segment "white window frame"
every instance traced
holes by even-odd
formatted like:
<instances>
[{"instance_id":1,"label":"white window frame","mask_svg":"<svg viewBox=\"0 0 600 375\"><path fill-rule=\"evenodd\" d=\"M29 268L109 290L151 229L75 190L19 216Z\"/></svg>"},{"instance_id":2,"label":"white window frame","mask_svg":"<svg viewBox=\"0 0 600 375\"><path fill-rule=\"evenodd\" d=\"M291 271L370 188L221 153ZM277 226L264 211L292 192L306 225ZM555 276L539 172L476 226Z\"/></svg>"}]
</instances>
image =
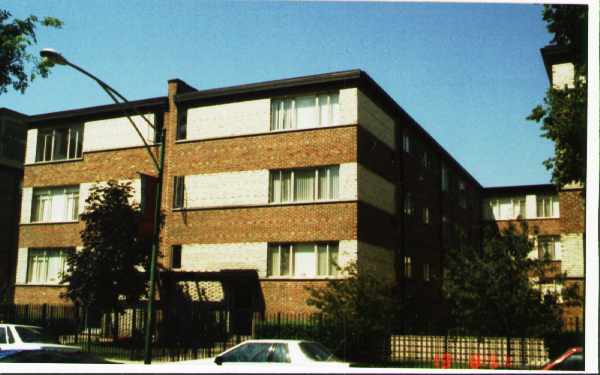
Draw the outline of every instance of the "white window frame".
<instances>
[{"instance_id":1,"label":"white window frame","mask_svg":"<svg viewBox=\"0 0 600 375\"><path fill-rule=\"evenodd\" d=\"M340 121L340 114L339 91L328 91L318 93L306 94L286 97L272 98L270 109L270 123L269 128L271 132L281 131L285 131L297 129L305 129L332 126L338 125ZM296 103L298 99L309 98L314 99L312 109L312 120L311 125L298 127L298 109ZM327 106L328 118L323 120L321 110L321 99L323 96L326 100L325 106ZM288 115L285 105L289 105L289 114L291 114L291 118L288 123L286 120L278 121L278 116L283 113L284 116ZM336 104L334 104L333 98L336 98Z\"/></svg>"},{"instance_id":2,"label":"white window frame","mask_svg":"<svg viewBox=\"0 0 600 375\"><path fill-rule=\"evenodd\" d=\"M409 134L405 132L402 136L402 142L403 148L402 148L404 152L409 153L411 152L411 147L410 136Z\"/></svg>"},{"instance_id":3,"label":"white window frame","mask_svg":"<svg viewBox=\"0 0 600 375\"><path fill-rule=\"evenodd\" d=\"M340 176L339 165L331 165L325 166L308 168L273 170L269 171L269 204L275 204L300 203L322 201L335 201L340 199ZM313 184L313 199L296 200L296 193L295 189L296 181L296 173L311 171L314 173ZM282 200L283 194L283 185L284 173L286 177L289 173L289 200ZM337 192L331 189L335 172L337 172ZM280 183L279 187L281 190L276 195L274 183L276 178L279 178ZM323 188L320 183L321 173L326 172L325 185ZM320 189L323 189L325 198L319 198Z\"/></svg>"},{"instance_id":4,"label":"white window frame","mask_svg":"<svg viewBox=\"0 0 600 375\"><path fill-rule=\"evenodd\" d=\"M76 250L73 248L28 248L27 264L26 283L34 285L56 285L60 284L61 276L68 271L67 259L70 254ZM54 253L58 252L58 261L60 264L58 272L54 275L49 275L50 253ZM35 276L31 273L37 272Z\"/></svg>"},{"instance_id":5,"label":"white window frame","mask_svg":"<svg viewBox=\"0 0 600 375\"><path fill-rule=\"evenodd\" d=\"M448 178L448 167L447 169L446 165L442 164L441 169L441 190L445 192L446 191L448 191L448 187L449 183Z\"/></svg>"},{"instance_id":6,"label":"white window frame","mask_svg":"<svg viewBox=\"0 0 600 375\"><path fill-rule=\"evenodd\" d=\"M82 158L83 138L84 127L83 124L75 124L73 125L50 128L50 134L43 134L47 129L38 129L37 142L43 141L44 145L42 146L41 155L40 154L40 145L36 144L35 161L37 163L41 163L68 160L74 160ZM61 159L56 159L54 154L55 148L55 143L57 135L57 130L62 130L64 129L68 129L66 143L67 141L67 146L66 157ZM71 133L76 130L74 146L71 142ZM48 159L46 157L48 146L50 149L50 155ZM72 147L74 147L74 157L70 157Z\"/></svg>"},{"instance_id":7,"label":"white window frame","mask_svg":"<svg viewBox=\"0 0 600 375\"><path fill-rule=\"evenodd\" d=\"M424 263L423 266L423 279L425 282L429 282L431 281L431 277L430 264L428 263Z\"/></svg>"},{"instance_id":8,"label":"white window frame","mask_svg":"<svg viewBox=\"0 0 600 375\"><path fill-rule=\"evenodd\" d=\"M32 189L31 204L31 223L68 222L75 222L79 220L79 203L80 185L71 185L69 186L35 188ZM54 217L56 206L62 199L64 217ZM41 201L46 206L47 214L42 213L41 217L36 213L40 208ZM72 205L71 209L69 211L69 205ZM62 198L59 196L65 196Z\"/></svg>"},{"instance_id":9,"label":"white window frame","mask_svg":"<svg viewBox=\"0 0 600 375\"><path fill-rule=\"evenodd\" d=\"M430 211L429 207L424 207L423 210L423 223L426 224L430 224Z\"/></svg>"},{"instance_id":10,"label":"white window frame","mask_svg":"<svg viewBox=\"0 0 600 375\"><path fill-rule=\"evenodd\" d=\"M537 237L537 255L538 259L544 259L544 253L543 244L549 243L552 244L554 256L550 256L549 260L554 261L561 261L561 243L560 236L554 235L541 235Z\"/></svg>"},{"instance_id":11,"label":"white window frame","mask_svg":"<svg viewBox=\"0 0 600 375\"><path fill-rule=\"evenodd\" d=\"M272 278L330 278L339 276L339 242L313 242L309 243L269 243L267 250L267 277ZM314 266L312 275L294 275L296 261L295 253L297 245L312 245L314 258ZM325 267L327 271L327 275L319 275L319 246L326 246L326 253L327 264ZM283 274L281 266L281 255L283 246L290 249L288 271L286 275ZM271 253L276 250L278 254L277 258L279 262L277 269L279 270L278 274L274 274L273 266L269 267L270 263ZM332 252L334 252L337 259L336 261L332 262Z\"/></svg>"},{"instance_id":12,"label":"white window frame","mask_svg":"<svg viewBox=\"0 0 600 375\"><path fill-rule=\"evenodd\" d=\"M536 218L558 218L560 210L558 196L554 195L543 195L537 196L536 194ZM549 201L550 212L548 213L546 210L547 207L546 202ZM540 215L540 200L542 203L542 215ZM555 203L557 207L555 209Z\"/></svg>"},{"instance_id":13,"label":"white window frame","mask_svg":"<svg viewBox=\"0 0 600 375\"><path fill-rule=\"evenodd\" d=\"M410 256L404 256L403 263L404 265L403 270L403 274L404 278L408 279L412 279L413 275L412 268L412 257Z\"/></svg>"},{"instance_id":14,"label":"white window frame","mask_svg":"<svg viewBox=\"0 0 600 375\"><path fill-rule=\"evenodd\" d=\"M525 219L527 216L527 211L526 196L519 196L515 197L491 198L486 201L487 207L492 216L489 220L514 220ZM506 202L509 202L510 208L509 207L510 215L508 216L504 215L501 209L502 204L506 204ZM517 207L519 207L518 214L517 213ZM522 213L521 208L523 208Z\"/></svg>"}]
</instances>

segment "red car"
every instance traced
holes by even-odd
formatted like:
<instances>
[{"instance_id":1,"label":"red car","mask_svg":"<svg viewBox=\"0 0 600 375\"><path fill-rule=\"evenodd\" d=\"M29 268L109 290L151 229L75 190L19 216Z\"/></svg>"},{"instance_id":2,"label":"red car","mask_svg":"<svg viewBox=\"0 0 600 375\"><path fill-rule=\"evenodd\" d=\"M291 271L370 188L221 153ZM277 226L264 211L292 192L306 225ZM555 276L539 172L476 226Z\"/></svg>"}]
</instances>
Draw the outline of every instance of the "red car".
<instances>
[{"instance_id":1,"label":"red car","mask_svg":"<svg viewBox=\"0 0 600 375\"><path fill-rule=\"evenodd\" d=\"M552 361L545 365L542 369L545 370L555 370L578 371L585 371L584 354L583 347L574 347L569 349L564 353L556 359Z\"/></svg>"}]
</instances>

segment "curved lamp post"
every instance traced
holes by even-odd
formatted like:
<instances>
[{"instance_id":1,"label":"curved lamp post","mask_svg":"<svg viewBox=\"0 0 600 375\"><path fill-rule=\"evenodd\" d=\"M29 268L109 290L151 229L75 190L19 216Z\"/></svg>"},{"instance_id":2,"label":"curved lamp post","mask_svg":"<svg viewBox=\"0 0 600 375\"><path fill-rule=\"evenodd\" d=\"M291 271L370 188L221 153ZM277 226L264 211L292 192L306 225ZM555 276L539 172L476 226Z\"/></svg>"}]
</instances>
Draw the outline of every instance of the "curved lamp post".
<instances>
[{"instance_id":1,"label":"curved lamp post","mask_svg":"<svg viewBox=\"0 0 600 375\"><path fill-rule=\"evenodd\" d=\"M165 144L165 129L160 129L161 133L161 142L159 152L159 160L157 160L145 139L137 126L128 113L124 109L125 115L138 134L156 169L158 175L155 202L155 213L153 225L153 236L149 275L149 288L146 319L145 324L144 364L151 364L151 324L153 320L154 308L155 285L156 259L159 246L159 238L162 186L163 179ZM119 104L123 103L130 104L128 100L118 92L100 79L78 66L70 62L58 52L52 49L41 49L40 56L55 64L69 66L87 76L97 82L100 86L111 98L115 103ZM141 113L133 105L132 107L134 114L141 117L155 132L159 130ZM121 103L118 99L122 99Z\"/></svg>"}]
</instances>

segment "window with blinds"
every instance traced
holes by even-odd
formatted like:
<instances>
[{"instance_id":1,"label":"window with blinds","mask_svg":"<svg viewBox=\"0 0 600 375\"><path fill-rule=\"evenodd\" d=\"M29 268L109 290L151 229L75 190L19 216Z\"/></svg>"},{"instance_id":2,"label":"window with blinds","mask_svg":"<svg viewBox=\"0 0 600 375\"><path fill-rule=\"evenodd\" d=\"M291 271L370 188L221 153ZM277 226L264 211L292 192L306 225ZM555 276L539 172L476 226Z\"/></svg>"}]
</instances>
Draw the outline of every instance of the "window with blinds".
<instances>
[{"instance_id":1,"label":"window with blinds","mask_svg":"<svg viewBox=\"0 0 600 375\"><path fill-rule=\"evenodd\" d=\"M70 253L76 249L70 248L44 248L42 249L29 249L28 256L27 283L38 284L56 284L60 283L61 277L67 270L67 259Z\"/></svg>"},{"instance_id":2,"label":"window with blinds","mask_svg":"<svg viewBox=\"0 0 600 375\"><path fill-rule=\"evenodd\" d=\"M327 242L325 243L310 243L276 244L269 244L268 248L267 263L267 276L273 276L307 277L324 276L338 276L338 259L339 247L337 242Z\"/></svg>"},{"instance_id":3,"label":"window with blinds","mask_svg":"<svg viewBox=\"0 0 600 375\"><path fill-rule=\"evenodd\" d=\"M485 200L483 209L484 219L493 220L507 220L524 219L527 217L526 204L526 200L524 196L520 197L494 198Z\"/></svg>"},{"instance_id":4,"label":"window with blinds","mask_svg":"<svg viewBox=\"0 0 600 375\"><path fill-rule=\"evenodd\" d=\"M303 202L339 199L339 166L329 166L325 167L285 170L270 170L269 199L270 203Z\"/></svg>"},{"instance_id":5,"label":"window with blinds","mask_svg":"<svg viewBox=\"0 0 600 375\"><path fill-rule=\"evenodd\" d=\"M75 186L58 187L40 188L34 188L33 193L31 219L32 222L50 222L73 221L78 220L79 206L79 185Z\"/></svg>"},{"instance_id":6,"label":"window with blinds","mask_svg":"<svg viewBox=\"0 0 600 375\"><path fill-rule=\"evenodd\" d=\"M560 253L561 245L559 236L539 236L538 239L538 258L540 259L549 260L553 261L560 260Z\"/></svg>"},{"instance_id":7,"label":"window with blinds","mask_svg":"<svg viewBox=\"0 0 600 375\"><path fill-rule=\"evenodd\" d=\"M300 96L288 98L274 99L271 102L271 121L270 128L272 131L318 127L335 125L339 123L339 93L324 93L324 94Z\"/></svg>"}]
</instances>

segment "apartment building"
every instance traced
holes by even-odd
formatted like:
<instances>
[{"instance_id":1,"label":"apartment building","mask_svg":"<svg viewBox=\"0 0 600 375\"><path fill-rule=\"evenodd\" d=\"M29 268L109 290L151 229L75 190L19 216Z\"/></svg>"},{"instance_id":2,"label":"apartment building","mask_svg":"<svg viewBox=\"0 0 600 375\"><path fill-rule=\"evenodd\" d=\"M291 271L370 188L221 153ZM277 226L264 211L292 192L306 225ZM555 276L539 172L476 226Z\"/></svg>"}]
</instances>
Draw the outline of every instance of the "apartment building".
<instances>
[{"instance_id":1,"label":"apartment building","mask_svg":"<svg viewBox=\"0 0 600 375\"><path fill-rule=\"evenodd\" d=\"M272 311L308 311L306 287L320 287L329 279L342 277L336 266L356 262L360 272L372 272L387 280L400 282L404 293L417 290L426 314L441 304L440 285L444 255L458 231L478 242L480 217L480 184L363 71L355 70L208 90L196 90L180 80L168 81L168 96L133 102L129 105L111 105L30 116L27 137L15 295L15 303L68 303L58 297L65 288L58 283L68 253L81 246L79 232L84 228L78 220L91 185L111 179L132 181L140 200L140 173L154 174L152 163L139 137L123 115L134 107L166 130L166 150L163 207L166 215L161 237L161 265L180 282L199 279L202 290L190 294L226 299L228 306ZM159 142L153 129L135 117L147 141L155 151ZM230 282L236 274L259 282Z\"/></svg>"},{"instance_id":2,"label":"apartment building","mask_svg":"<svg viewBox=\"0 0 600 375\"><path fill-rule=\"evenodd\" d=\"M25 115L5 108L0 108L0 230L0 301L7 301L12 300L12 284L14 280L14 270L15 270L18 222L20 201L20 189L23 172L23 166L26 132Z\"/></svg>"},{"instance_id":3,"label":"apartment building","mask_svg":"<svg viewBox=\"0 0 600 375\"><path fill-rule=\"evenodd\" d=\"M360 272L370 272L400 285L401 297L415 297L418 320L443 321L446 311L440 291L446 253L463 236L476 245L481 241L481 226L492 221L501 227L515 220L525 220L541 229L536 247L556 257L561 270L567 271L571 282L581 282L583 275L583 210L577 189L565 188L556 192L551 185L484 188L364 71L353 70L200 91L177 79L167 82L167 96L134 101L128 104L109 105L29 116L28 125L14 293L15 303L69 303L59 297L65 286L58 283L67 255L81 247L79 218L91 185L111 179L132 182L136 192L134 200L142 200L141 174L155 175L151 159L125 114L142 113L167 134L164 140L138 116L132 117L155 154L161 141L166 144L162 206L166 217L161 233L161 300L183 291L189 298L200 299L229 308L271 312L308 312L306 287L322 287L328 280L343 277L337 268L356 261Z\"/></svg>"},{"instance_id":4,"label":"apartment building","mask_svg":"<svg viewBox=\"0 0 600 375\"><path fill-rule=\"evenodd\" d=\"M529 257L536 259L547 259L551 261L545 280L539 280L543 292L561 292L562 288L576 285L583 296L584 280L584 239L585 235L584 212L584 199L581 186L575 184L558 189L555 185L546 184L542 185L514 186L487 188L483 190L483 220L489 223L495 223L500 231L512 223L518 228L520 223L526 223L535 246ZM572 327L583 324L583 314L582 307L570 306L565 308L565 322ZM563 284L557 281L557 276L567 274Z\"/></svg>"}]
</instances>

